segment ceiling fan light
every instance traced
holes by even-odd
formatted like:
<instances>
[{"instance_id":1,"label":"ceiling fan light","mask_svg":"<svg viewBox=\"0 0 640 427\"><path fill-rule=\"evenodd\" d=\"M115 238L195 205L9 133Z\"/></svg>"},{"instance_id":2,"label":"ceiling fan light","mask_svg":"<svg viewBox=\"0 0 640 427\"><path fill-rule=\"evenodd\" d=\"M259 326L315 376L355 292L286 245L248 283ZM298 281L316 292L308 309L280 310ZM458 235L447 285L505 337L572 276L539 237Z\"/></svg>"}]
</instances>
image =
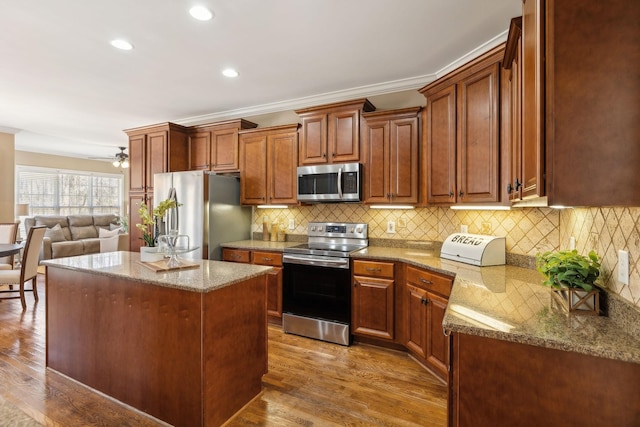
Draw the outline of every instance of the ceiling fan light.
<instances>
[{"instance_id":1,"label":"ceiling fan light","mask_svg":"<svg viewBox=\"0 0 640 427\"><path fill-rule=\"evenodd\" d=\"M117 159L112 162L112 163L114 167L119 167L121 162L119 161L121 160Z\"/></svg>"},{"instance_id":2,"label":"ceiling fan light","mask_svg":"<svg viewBox=\"0 0 640 427\"><path fill-rule=\"evenodd\" d=\"M123 160L120 166L125 169L129 167L129 162L126 158L124 161Z\"/></svg>"},{"instance_id":3,"label":"ceiling fan light","mask_svg":"<svg viewBox=\"0 0 640 427\"><path fill-rule=\"evenodd\" d=\"M189 11L190 15L194 18L201 21L207 21L213 18L213 13L203 6L193 6Z\"/></svg>"}]
</instances>

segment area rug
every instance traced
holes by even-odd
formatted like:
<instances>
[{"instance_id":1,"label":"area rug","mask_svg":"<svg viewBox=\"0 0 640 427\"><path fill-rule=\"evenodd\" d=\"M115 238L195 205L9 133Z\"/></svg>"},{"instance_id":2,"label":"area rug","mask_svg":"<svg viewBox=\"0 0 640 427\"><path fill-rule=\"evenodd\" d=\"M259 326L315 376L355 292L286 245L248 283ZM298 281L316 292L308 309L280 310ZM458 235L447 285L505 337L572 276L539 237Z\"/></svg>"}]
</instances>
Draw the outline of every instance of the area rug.
<instances>
[{"instance_id":1,"label":"area rug","mask_svg":"<svg viewBox=\"0 0 640 427\"><path fill-rule=\"evenodd\" d=\"M23 427L38 427L42 425L32 418L15 406L1 398L0 399L0 426Z\"/></svg>"}]
</instances>

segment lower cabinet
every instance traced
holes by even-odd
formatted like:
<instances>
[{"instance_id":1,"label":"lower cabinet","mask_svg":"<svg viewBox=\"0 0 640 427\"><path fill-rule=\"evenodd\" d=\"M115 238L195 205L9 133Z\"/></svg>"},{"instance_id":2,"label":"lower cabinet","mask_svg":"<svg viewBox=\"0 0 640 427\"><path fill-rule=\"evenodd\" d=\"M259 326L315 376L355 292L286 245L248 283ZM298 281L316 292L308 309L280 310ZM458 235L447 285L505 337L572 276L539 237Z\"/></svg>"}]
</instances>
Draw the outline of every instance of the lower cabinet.
<instances>
[{"instance_id":1,"label":"lower cabinet","mask_svg":"<svg viewBox=\"0 0 640 427\"><path fill-rule=\"evenodd\" d=\"M394 316L395 310L395 302L394 293L395 289L394 272L394 263L371 261L353 260L352 315L352 334L390 340L394 340L395 334Z\"/></svg>"},{"instance_id":2,"label":"lower cabinet","mask_svg":"<svg viewBox=\"0 0 640 427\"><path fill-rule=\"evenodd\" d=\"M275 323L281 322L282 318L282 285L283 279L282 254L278 252L262 251L253 251L246 249L239 249L223 248L222 253L222 260L230 262L249 263L274 267L273 271L268 274L267 283L267 313L269 320Z\"/></svg>"},{"instance_id":3,"label":"lower cabinet","mask_svg":"<svg viewBox=\"0 0 640 427\"><path fill-rule=\"evenodd\" d=\"M437 375L446 382L448 376L450 337L444 335L442 324L450 293L453 282L453 278L407 265L406 270L404 326L406 340L404 344L411 353L424 363Z\"/></svg>"}]
</instances>

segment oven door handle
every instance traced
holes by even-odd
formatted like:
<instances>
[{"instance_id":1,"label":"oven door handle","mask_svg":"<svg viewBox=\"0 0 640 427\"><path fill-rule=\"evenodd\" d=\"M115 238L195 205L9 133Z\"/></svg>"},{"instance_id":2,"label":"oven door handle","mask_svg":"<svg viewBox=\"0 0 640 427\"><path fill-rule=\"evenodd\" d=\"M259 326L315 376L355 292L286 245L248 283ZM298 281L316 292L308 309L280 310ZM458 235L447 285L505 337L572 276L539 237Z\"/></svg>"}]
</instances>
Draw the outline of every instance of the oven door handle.
<instances>
[{"instance_id":1,"label":"oven door handle","mask_svg":"<svg viewBox=\"0 0 640 427\"><path fill-rule=\"evenodd\" d=\"M349 259L339 258L335 260L323 259L310 258L302 257L297 257L293 255L283 255L283 263L288 263L304 265L308 265L328 267L348 269L349 267Z\"/></svg>"}]
</instances>

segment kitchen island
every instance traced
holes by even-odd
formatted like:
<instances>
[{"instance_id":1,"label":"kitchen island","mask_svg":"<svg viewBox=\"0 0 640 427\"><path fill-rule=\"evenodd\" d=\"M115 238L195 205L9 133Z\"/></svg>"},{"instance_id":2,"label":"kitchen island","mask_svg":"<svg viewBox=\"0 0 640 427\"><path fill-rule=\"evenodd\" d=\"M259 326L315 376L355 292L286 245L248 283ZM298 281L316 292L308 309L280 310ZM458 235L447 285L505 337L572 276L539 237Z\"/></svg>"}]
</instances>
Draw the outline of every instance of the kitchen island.
<instances>
[{"instance_id":1,"label":"kitchen island","mask_svg":"<svg viewBox=\"0 0 640 427\"><path fill-rule=\"evenodd\" d=\"M167 272L156 272L139 263L139 254L131 252L115 252L50 260L46 261L47 345L47 367L170 424L178 426L219 426L261 392L261 379L267 368L266 277L270 267L201 260L196 268Z\"/></svg>"}]
</instances>

